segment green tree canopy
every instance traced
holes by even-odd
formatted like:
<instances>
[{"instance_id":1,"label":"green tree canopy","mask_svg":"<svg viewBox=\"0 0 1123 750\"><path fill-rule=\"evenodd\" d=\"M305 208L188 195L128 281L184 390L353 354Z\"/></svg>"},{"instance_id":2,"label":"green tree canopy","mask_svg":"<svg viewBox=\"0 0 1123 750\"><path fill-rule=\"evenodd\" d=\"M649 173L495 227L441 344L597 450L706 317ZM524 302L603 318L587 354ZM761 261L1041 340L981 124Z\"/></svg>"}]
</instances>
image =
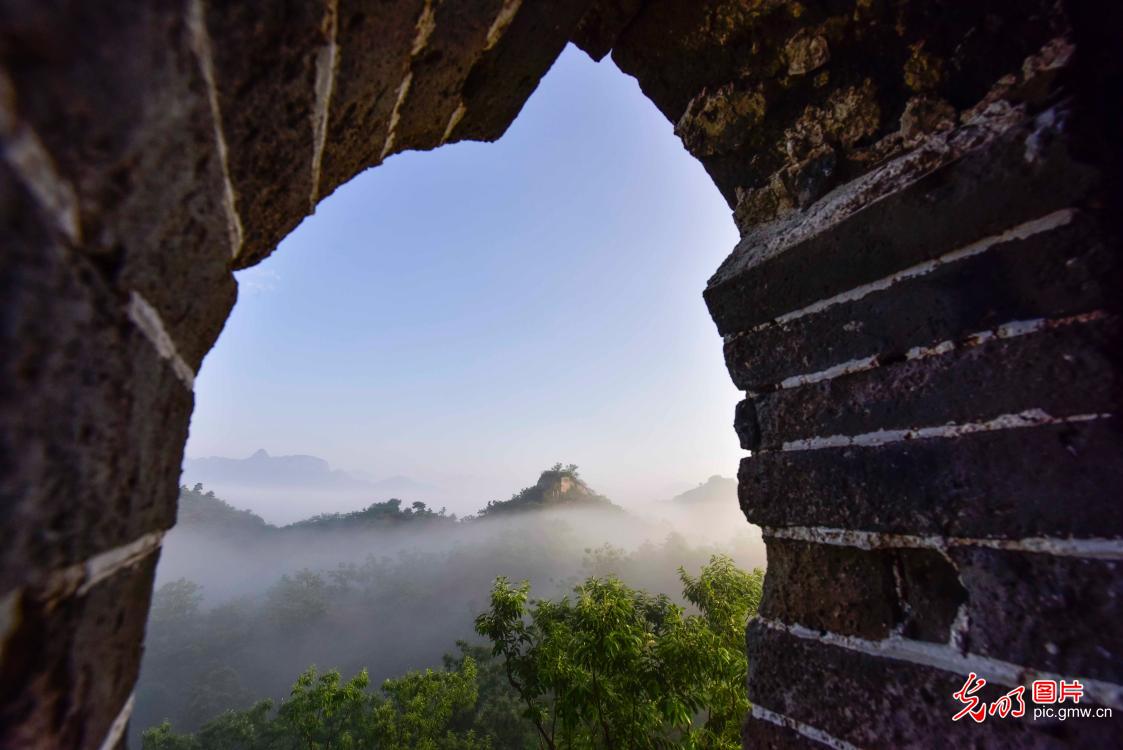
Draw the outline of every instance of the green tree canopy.
<instances>
[{"instance_id":1,"label":"green tree canopy","mask_svg":"<svg viewBox=\"0 0 1123 750\"><path fill-rule=\"evenodd\" d=\"M144 732L142 750L489 750L490 742L477 737L474 731L455 732L450 728L456 716L474 707L477 699L476 664L470 657L465 657L454 671L411 672L398 679L387 680L377 692L369 690L369 679L365 670L345 682L337 670L318 675L314 667L300 675L289 696L274 713L272 701L262 701L247 710L227 712L204 726L197 734L176 735L168 721Z\"/></svg>"},{"instance_id":2,"label":"green tree canopy","mask_svg":"<svg viewBox=\"0 0 1123 750\"><path fill-rule=\"evenodd\" d=\"M696 579L679 569L686 599L700 611L690 615L664 595L655 596L629 588L615 578L590 578L574 590L575 597L555 601L531 601L529 583L514 584L500 577L492 590L490 610L477 618L476 630L492 642L495 655L502 657L509 682L524 703L524 714L534 725L545 748L654 748L674 746L692 748L740 748L739 726L749 706L744 688L747 665L742 643L744 624L759 604L763 573L739 571L728 557L714 556Z\"/></svg>"}]
</instances>

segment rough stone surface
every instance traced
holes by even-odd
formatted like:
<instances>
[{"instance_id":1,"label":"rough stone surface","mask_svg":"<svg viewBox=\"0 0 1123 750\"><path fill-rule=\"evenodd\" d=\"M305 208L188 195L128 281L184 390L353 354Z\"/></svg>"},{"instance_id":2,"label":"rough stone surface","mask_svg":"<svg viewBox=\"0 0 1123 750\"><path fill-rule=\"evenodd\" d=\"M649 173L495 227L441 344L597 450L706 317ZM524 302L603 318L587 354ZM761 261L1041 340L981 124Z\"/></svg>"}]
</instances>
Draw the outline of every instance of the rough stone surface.
<instances>
[{"instance_id":1,"label":"rough stone surface","mask_svg":"<svg viewBox=\"0 0 1123 750\"><path fill-rule=\"evenodd\" d=\"M45 229L46 221L6 168L0 170L0 235L4 249L0 261L0 356L0 517L6 540L0 547L0 598L19 587L39 587L51 572L175 523L176 486L192 403L191 393L125 315L124 302L115 295L89 257L69 249Z\"/></svg>"},{"instance_id":2,"label":"rough stone surface","mask_svg":"<svg viewBox=\"0 0 1123 750\"><path fill-rule=\"evenodd\" d=\"M338 58L321 173L320 197L326 196L364 169L380 163L394 109L403 83L409 72L410 53L416 36L416 26L424 7L423 0L395 0L374 4L361 0L339 0L337 15Z\"/></svg>"},{"instance_id":3,"label":"rough stone surface","mask_svg":"<svg viewBox=\"0 0 1123 750\"><path fill-rule=\"evenodd\" d=\"M769 568L760 609L761 617L808 628L879 641L896 632L920 640L947 643L951 637L951 626L961 606L967 599L967 593L958 581L956 569L938 552L922 549L886 549L870 550L771 538L767 538Z\"/></svg>"},{"instance_id":4,"label":"rough stone surface","mask_svg":"<svg viewBox=\"0 0 1123 750\"><path fill-rule=\"evenodd\" d=\"M780 726L774 723L754 718L750 716L746 721L742 732L744 747L756 750L818 750L822 747L821 743L812 740L789 728Z\"/></svg>"},{"instance_id":5,"label":"rough stone surface","mask_svg":"<svg viewBox=\"0 0 1123 750\"><path fill-rule=\"evenodd\" d=\"M1074 160L1061 137L1062 117L1058 113L1045 119L1025 120L1014 126L1005 115L933 140L930 151L917 150L827 197L798 222L776 224L747 235L711 279L704 295L721 334L744 331L780 316L968 245L1059 209L1077 205L1091 193L1096 176L1089 166ZM1041 134L1040 151L1027 160L1027 147L1037 135Z\"/></svg>"},{"instance_id":6,"label":"rough stone surface","mask_svg":"<svg viewBox=\"0 0 1123 750\"><path fill-rule=\"evenodd\" d=\"M739 498L749 521L767 527L801 526L854 529L883 533L1017 539L1032 537L1123 538L1123 449L1120 438L1123 427L1115 419L976 434L958 438L905 441L874 447L849 447L805 451L764 453L742 460L739 476Z\"/></svg>"},{"instance_id":7,"label":"rough stone surface","mask_svg":"<svg viewBox=\"0 0 1123 750\"><path fill-rule=\"evenodd\" d=\"M229 173L245 237L237 262L240 267L252 265L270 253L310 209L313 190L314 117L317 109L317 65L330 65L328 56L319 56L331 41L331 21L326 0L320 2L208 3L205 21L212 49L221 123L228 154ZM290 158L276 158L276 154L287 154Z\"/></svg>"},{"instance_id":8,"label":"rough stone surface","mask_svg":"<svg viewBox=\"0 0 1123 750\"><path fill-rule=\"evenodd\" d=\"M839 363L875 356L888 361L901 358L913 347L930 347L945 342L966 343L969 336L994 330L1007 323L1044 318L1059 318L1106 309L1116 294L1119 259L1087 215L1078 213L1070 223L1023 239L1009 239L976 256L941 266L933 272L793 320L726 337L725 360L736 385L746 391L762 392L791 377L819 373Z\"/></svg>"},{"instance_id":9,"label":"rough stone surface","mask_svg":"<svg viewBox=\"0 0 1123 750\"><path fill-rule=\"evenodd\" d=\"M492 46L486 49L464 83L461 99L466 113L449 135L451 140L495 140L503 134L562 50L581 19L590 6L590 0L523 0L500 39Z\"/></svg>"},{"instance_id":10,"label":"rough stone surface","mask_svg":"<svg viewBox=\"0 0 1123 750\"><path fill-rule=\"evenodd\" d=\"M158 311L187 363L195 369L216 339L235 300L236 286L229 269L232 250L224 206L223 178L205 82L193 51L184 10L172 4L146 4L140 8L64 2L7 0L0 7L0 63L12 82L6 106L34 132L75 194L80 218L80 248L119 294L137 289Z\"/></svg>"},{"instance_id":11,"label":"rough stone surface","mask_svg":"<svg viewBox=\"0 0 1123 750\"><path fill-rule=\"evenodd\" d=\"M20 624L7 638L0 674L0 746L14 748L62 747L89 750L101 748L107 731L131 693L139 671L141 650L155 570L158 555L154 554L95 587L83 596L71 597L59 602L39 600L29 595L19 599Z\"/></svg>"},{"instance_id":12,"label":"rough stone surface","mask_svg":"<svg viewBox=\"0 0 1123 750\"><path fill-rule=\"evenodd\" d=\"M768 541L768 570L760 610L761 616L812 628L872 639L887 637L899 617L892 563L887 554L848 548L772 539Z\"/></svg>"},{"instance_id":13,"label":"rough stone surface","mask_svg":"<svg viewBox=\"0 0 1123 750\"><path fill-rule=\"evenodd\" d=\"M985 421L1030 410L1040 410L1052 417L1114 413L1119 407L1120 387L1115 375L1123 333L1115 316L1090 322L1068 325L1005 339L999 339L934 356L904 361L795 388L763 394L739 405L736 425L745 449L778 449L786 442L823 436L856 435L873 432ZM1058 389L1058 383L1070 384Z\"/></svg>"},{"instance_id":14,"label":"rough stone surface","mask_svg":"<svg viewBox=\"0 0 1123 750\"><path fill-rule=\"evenodd\" d=\"M900 138L901 116L912 98L919 95L946 103L941 109L945 115L973 106L1001 76L1018 72L1024 60L1063 27L1051 3L985 2L969 6L954 2L837 2L789 3L772 0L747 3L734 0L704 0L690 4L664 0L650 3L618 39L612 57L624 71L636 76L645 92L672 122L680 122L694 95L732 84L737 89L757 89L766 103L768 117L746 127L737 144L720 134L721 145L693 150L732 206L746 200L756 206L746 211L759 221L794 212L801 205L783 200L786 191L775 176L797 171L811 149L824 148L836 152L837 168L817 176L819 193L864 173L879 162L911 145Z\"/></svg>"},{"instance_id":15,"label":"rough stone surface","mask_svg":"<svg viewBox=\"0 0 1123 750\"><path fill-rule=\"evenodd\" d=\"M409 83L395 109L398 119L392 122L391 132L393 139L390 154L410 149L428 150L440 145L449 122L461 102L459 95L470 73L487 46L489 31L508 3L504 0L463 0L456 3L427 3L419 21L409 67Z\"/></svg>"},{"instance_id":16,"label":"rough stone surface","mask_svg":"<svg viewBox=\"0 0 1123 750\"><path fill-rule=\"evenodd\" d=\"M1118 683L1123 680L1123 604L1120 600L1118 583L1123 567L1121 561L1074 558L967 547L951 551L951 556L969 593L967 648L973 652L1055 673L1090 677ZM1011 612L1019 612L1019 617L1010 617Z\"/></svg>"},{"instance_id":17,"label":"rough stone surface","mask_svg":"<svg viewBox=\"0 0 1123 750\"><path fill-rule=\"evenodd\" d=\"M967 676L926 666L871 655L782 633L754 621L748 626L749 682L749 700L770 710L825 731L836 738L860 747L971 748L1047 748L1111 746L1118 732L1113 720L1032 721L1028 711L1026 718L989 719L981 725L970 721L951 722L951 717L964 706L951 696L962 687ZM1012 687L991 682L978 695L988 703Z\"/></svg>"},{"instance_id":18,"label":"rough stone surface","mask_svg":"<svg viewBox=\"0 0 1123 750\"><path fill-rule=\"evenodd\" d=\"M572 42L595 60L599 61L608 55L621 33L640 11L647 0L594 0L586 11L572 35Z\"/></svg>"}]
</instances>

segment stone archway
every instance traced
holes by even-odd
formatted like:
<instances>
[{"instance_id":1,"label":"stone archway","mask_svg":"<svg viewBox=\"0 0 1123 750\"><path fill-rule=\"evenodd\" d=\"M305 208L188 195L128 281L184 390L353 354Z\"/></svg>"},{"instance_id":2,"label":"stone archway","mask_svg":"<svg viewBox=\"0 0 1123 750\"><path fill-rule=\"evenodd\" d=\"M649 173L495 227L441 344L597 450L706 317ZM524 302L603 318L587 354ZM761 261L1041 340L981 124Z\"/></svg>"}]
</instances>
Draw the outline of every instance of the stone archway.
<instances>
[{"instance_id":1,"label":"stone archway","mask_svg":"<svg viewBox=\"0 0 1123 750\"><path fill-rule=\"evenodd\" d=\"M735 384L746 392L735 426L751 456L740 467L741 499L747 517L765 528L770 564L761 616L749 626L751 712L745 738L751 746L1104 743L1111 722L1040 726L1025 722L951 723L952 695L970 670L984 672L998 694L1038 674L1082 678L1088 703L1123 709L1123 638L1116 580L1123 551L1118 371L1120 56L1112 38L1121 11L1084 2L942 2L726 0L311 0L258 7L194 0L138 3L133 8L58 0L0 1L0 188L4 235L0 271L0 500L6 540L0 551L0 744L29 747L114 747L128 721L154 567L174 506L195 372L235 301L233 270L257 263L332 189L395 152L500 136L568 40L636 77L728 199L743 238L705 290Z\"/></svg>"}]
</instances>

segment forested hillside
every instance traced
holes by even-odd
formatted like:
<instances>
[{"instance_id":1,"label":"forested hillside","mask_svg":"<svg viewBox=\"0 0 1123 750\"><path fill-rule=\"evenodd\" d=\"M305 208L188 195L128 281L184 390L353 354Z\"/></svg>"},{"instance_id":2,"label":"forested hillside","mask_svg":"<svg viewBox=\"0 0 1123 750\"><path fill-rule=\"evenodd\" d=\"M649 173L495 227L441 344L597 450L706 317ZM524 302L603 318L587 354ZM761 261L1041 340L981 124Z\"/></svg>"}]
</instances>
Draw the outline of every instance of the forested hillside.
<instances>
[{"instance_id":1,"label":"forested hillside","mask_svg":"<svg viewBox=\"0 0 1123 750\"><path fill-rule=\"evenodd\" d=\"M574 467L553 467L533 487L475 517L459 519L419 503L383 502L354 513L325 515L280 528L214 498L202 486L182 491L179 526L169 535L153 603L133 725L134 745L143 729L156 727L145 740L147 748L322 747L296 731L345 732L316 713L325 702L346 704L358 723L345 731L363 738L355 747L424 747L417 732L442 739L430 747L603 747L603 740L583 739L568 706L545 671L511 685L506 669L530 670L538 656L562 644L545 636L564 624L580 640L592 604L618 615L626 636L613 635L596 648L638 648L637 660L676 649L687 670L691 658L704 658L702 625L723 616L740 649L744 606L733 601L729 581L759 580L742 572L764 562L758 541L747 533L694 547L667 527L625 512L583 484ZM674 738L699 737L700 704L677 696L678 703L653 707L646 731ZM550 746L528 716L550 713L557 735ZM710 564L709 572L684 588L678 567L695 572ZM511 643L541 641L529 651L510 651ZM425 729L408 717L424 704ZM740 694L742 683L727 687L726 700ZM723 615L706 614L717 605L734 607ZM537 604L519 581L531 583ZM724 594L707 594L719 580Z\"/></svg>"}]
</instances>

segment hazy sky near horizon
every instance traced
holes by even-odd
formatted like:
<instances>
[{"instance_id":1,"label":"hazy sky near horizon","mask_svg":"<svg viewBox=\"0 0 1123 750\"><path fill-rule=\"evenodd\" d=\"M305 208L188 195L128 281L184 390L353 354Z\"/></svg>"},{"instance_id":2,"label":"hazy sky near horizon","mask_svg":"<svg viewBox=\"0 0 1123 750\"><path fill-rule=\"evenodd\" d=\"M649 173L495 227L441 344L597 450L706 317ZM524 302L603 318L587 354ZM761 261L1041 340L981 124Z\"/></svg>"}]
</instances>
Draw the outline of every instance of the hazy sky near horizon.
<instances>
[{"instance_id":1,"label":"hazy sky near horizon","mask_svg":"<svg viewBox=\"0 0 1123 750\"><path fill-rule=\"evenodd\" d=\"M495 144L466 143L396 156L337 190L261 264L239 274L239 300L221 337L200 370L187 456L245 457L262 447L274 455L301 453L325 457L334 467L380 477L403 475L464 494L463 513L533 483L541 469L557 461L577 463L592 487L622 502L664 498L713 474L734 475L741 455L731 423L738 396L723 367L721 341L700 296L708 278L738 240L728 208L700 165L685 152L671 125L609 59L597 64L571 46L564 52L504 137Z\"/></svg>"}]
</instances>

